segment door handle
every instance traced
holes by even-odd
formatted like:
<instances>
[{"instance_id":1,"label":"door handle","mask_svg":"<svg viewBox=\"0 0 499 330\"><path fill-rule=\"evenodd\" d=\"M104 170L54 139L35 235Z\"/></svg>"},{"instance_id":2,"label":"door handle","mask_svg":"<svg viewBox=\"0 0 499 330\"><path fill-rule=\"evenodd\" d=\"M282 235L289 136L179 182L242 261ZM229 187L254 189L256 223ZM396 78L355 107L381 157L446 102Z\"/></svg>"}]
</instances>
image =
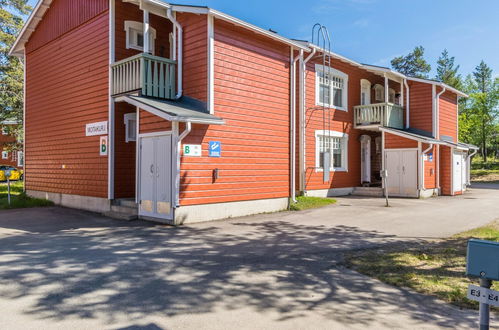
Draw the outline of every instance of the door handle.
<instances>
[{"instance_id":1,"label":"door handle","mask_svg":"<svg viewBox=\"0 0 499 330\"><path fill-rule=\"evenodd\" d=\"M154 164L151 164L150 169L151 175L154 175Z\"/></svg>"},{"instance_id":2,"label":"door handle","mask_svg":"<svg viewBox=\"0 0 499 330\"><path fill-rule=\"evenodd\" d=\"M159 168L160 167L156 166L156 176L159 177Z\"/></svg>"}]
</instances>

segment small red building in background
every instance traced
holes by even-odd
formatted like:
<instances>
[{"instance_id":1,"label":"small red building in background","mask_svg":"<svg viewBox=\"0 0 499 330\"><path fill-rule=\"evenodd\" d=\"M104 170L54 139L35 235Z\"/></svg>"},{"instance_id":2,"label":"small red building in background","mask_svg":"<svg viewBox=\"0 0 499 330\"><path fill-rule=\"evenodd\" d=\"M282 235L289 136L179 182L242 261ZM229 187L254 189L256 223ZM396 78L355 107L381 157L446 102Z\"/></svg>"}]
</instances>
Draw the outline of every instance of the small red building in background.
<instances>
[{"instance_id":1,"label":"small red building in background","mask_svg":"<svg viewBox=\"0 0 499 330\"><path fill-rule=\"evenodd\" d=\"M83 1L43 0L38 4L10 53L24 58L26 70L25 134L26 170L26 190L31 195L50 199L62 205L115 214L137 214L142 218L175 224L224 218L285 209L297 195L333 196L351 194L382 194L381 172L388 173L386 184L390 195L413 197L462 194L467 184L467 166L473 147L458 143L457 134L457 100L466 95L442 83L408 77L389 69L361 64L307 42L292 40L207 7L175 5L156 1L95 0ZM329 57L327 68L323 64L324 55Z\"/></svg>"},{"instance_id":2,"label":"small red building in background","mask_svg":"<svg viewBox=\"0 0 499 330\"><path fill-rule=\"evenodd\" d=\"M10 129L14 126L19 125L14 121L4 121L0 123L0 165L5 165L23 168L23 151L16 151L15 145L13 145L17 140L15 136L14 137Z\"/></svg>"}]
</instances>

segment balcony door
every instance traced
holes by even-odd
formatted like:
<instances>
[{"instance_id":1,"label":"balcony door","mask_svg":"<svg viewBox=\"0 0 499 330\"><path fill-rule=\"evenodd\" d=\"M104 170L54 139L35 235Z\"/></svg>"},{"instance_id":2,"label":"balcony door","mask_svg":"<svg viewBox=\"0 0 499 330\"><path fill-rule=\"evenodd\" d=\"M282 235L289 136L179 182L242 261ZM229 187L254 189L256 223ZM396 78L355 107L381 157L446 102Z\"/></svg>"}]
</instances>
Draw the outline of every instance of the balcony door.
<instances>
[{"instance_id":1,"label":"balcony door","mask_svg":"<svg viewBox=\"0 0 499 330\"><path fill-rule=\"evenodd\" d=\"M367 105L371 104L371 83L367 80L365 79L361 79L361 97L360 104L363 105Z\"/></svg>"},{"instance_id":2,"label":"balcony door","mask_svg":"<svg viewBox=\"0 0 499 330\"><path fill-rule=\"evenodd\" d=\"M371 137L368 135L363 135L360 137L361 149L361 185L369 185L371 182Z\"/></svg>"}]
</instances>

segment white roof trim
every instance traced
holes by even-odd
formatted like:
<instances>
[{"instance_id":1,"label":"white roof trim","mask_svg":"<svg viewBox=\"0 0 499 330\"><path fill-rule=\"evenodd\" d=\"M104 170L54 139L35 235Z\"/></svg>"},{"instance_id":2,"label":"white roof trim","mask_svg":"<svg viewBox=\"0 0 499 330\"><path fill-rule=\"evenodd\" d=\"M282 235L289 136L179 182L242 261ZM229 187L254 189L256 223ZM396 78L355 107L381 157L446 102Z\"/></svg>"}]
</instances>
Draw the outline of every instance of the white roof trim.
<instances>
[{"instance_id":1,"label":"white roof trim","mask_svg":"<svg viewBox=\"0 0 499 330\"><path fill-rule=\"evenodd\" d=\"M468 95L444 83L436 81L425 79L418 78L414 77L407 77L408 80L410 80L418 82L426 83L434 85L439 86L448 90L460 96L465 97L469 97Z\"/></svg>"},{"instance_id":2,"label":"white roof trim","mask_svg":"<svg viewBox=\"0 0 499 330\"><path fill-rule=\"evenodd\" d=\"M39 0L20 32L9 52L9 55L11 56L24 57L24 46L39 23L47 10L50 6L53 0Z\"/></svg>"}]
</instances>

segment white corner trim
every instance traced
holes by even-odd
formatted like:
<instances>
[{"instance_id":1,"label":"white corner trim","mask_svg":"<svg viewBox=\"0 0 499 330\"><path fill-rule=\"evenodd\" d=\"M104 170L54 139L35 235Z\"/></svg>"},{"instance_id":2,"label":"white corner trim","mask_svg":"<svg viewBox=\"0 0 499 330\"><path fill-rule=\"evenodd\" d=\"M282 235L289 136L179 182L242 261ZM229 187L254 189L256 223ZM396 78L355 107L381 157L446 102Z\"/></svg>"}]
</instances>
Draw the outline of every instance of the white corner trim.
<instances>
[{"instance_id":1,"label":"white corner trim","mask_svg":"<svg viewBox=\"0 0 499 330\"><path fill-rule=\"evenodd\" d=\"M208 87L207 85L208 91L208 109L210 114L214 114L214 19L213 15L209 14L207 15L208 25L207 29L208 47L208 78Z\"/></svg>"},{"instance_id":2,"label":"white corner trim","mask_svg":"<svg viewBox=\"0 0 499 330\"><path fill-rule=\"evenodd\" d=\"M109 59L108 82L109 93L108 98L108 129L109 133L108 152L108 199L114 199L114 147L115 103L111 95L113 90L112 80L112 70L111 66L115 61L115 0L109 0Z\"/></svg>"}]
</instances>

